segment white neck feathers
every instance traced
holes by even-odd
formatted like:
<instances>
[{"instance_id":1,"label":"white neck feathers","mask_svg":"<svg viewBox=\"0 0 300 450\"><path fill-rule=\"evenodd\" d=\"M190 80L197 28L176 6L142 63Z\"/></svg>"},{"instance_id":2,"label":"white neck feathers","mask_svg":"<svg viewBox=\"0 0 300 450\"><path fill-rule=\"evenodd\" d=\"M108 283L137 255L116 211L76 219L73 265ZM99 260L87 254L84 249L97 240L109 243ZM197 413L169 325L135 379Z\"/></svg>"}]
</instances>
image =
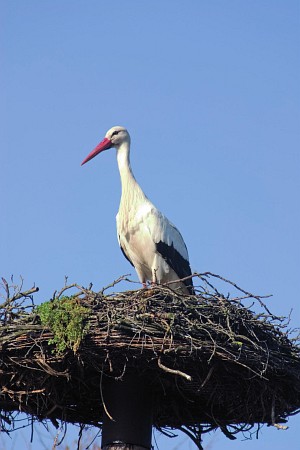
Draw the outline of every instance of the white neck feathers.
<instances>
[{"instance_id":1,"label":"white neck feathers","mask_svg":"<svg viewBox=\"0 0 300 450\"><path fill-rule=\"evenodd\" d=\"M121 181L122 189L121 205L124 201L128 206L130 210L134 203L138 203L145 200L146 197L136 180L132 172L130 161L130 146L129 142L123 142L117 150L117 159Z\"/></svg>"}]
</instances>

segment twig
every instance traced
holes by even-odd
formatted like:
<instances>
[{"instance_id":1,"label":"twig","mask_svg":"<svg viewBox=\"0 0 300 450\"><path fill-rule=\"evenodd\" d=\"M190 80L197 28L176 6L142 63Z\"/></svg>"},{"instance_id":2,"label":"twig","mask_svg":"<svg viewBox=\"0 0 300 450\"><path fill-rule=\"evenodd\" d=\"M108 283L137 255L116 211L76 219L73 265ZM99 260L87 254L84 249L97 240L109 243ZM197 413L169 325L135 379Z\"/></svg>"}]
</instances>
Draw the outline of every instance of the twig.
<instances>
[{"instance_id":1,"label":"twig","mask_svg":"<svg viewBox=\"0 0 300 450\"><path fill-rule=\"evenodd\" d=\"M109 418L111 421L115 422L115 421L108 411L104 400L102 388L103 369L102 367L100 378L100 382L99 386L100 390L100 394L103 407L106 414Z\"/></svg>"},{"instance_id":2,"label":"twig","mask_svg":"<svg viewBox=\"0 0 300 450\"><path fill-rule=\"evenodd\" d=\"M205 277L206 276L211 276L215 278L217 278L231 285L241 292L250 297L253 298L257 299L263 308L270 314L271 314L267 307L261 300L263 298L267 298L272 297L272 294L261 296L254 295L248 292L241 288L235 283L219 275L215 274L211 272L206 272L202 273L195 274L192 276L197 276L201 278Z\"/></svg>"},{"instance_id":3,"label":"twig","mask_svg":"<svg viewBox=\"0 0 300 450\"><path fill-rule=\"evenodd\" d=\"M102 294L104 294L105 291L114 286L122 281L131 281L126 278L129 276L131 276L131 274L126 274L119 277L119 278L113 281L113 282L106 286L102 288L103 289L99 292Z\"/></svg>"},{"instance_id":4,"label":"twig","mask_svg":"<svg viewBox=\"0 0 300 450\"><path fill-rule=\"evenodd\" d=\"M190 381L192 380L192 377L189 375L181 371L169 368L162 364L161 359L161 357L159 357L158 360L158 366L163 370L166 372L176 375L180 376Z\"/></svg>"},{"instance_id":5,"label":"twig","mask_svg":"<svg viewBox=\"0 0 300 450\"><path fill-rule=\"evenodd\" d=\"M272 425L279 430L286 430L290 427L287 426L275 423L275 424Z\"/></svg>"}]
</instances>

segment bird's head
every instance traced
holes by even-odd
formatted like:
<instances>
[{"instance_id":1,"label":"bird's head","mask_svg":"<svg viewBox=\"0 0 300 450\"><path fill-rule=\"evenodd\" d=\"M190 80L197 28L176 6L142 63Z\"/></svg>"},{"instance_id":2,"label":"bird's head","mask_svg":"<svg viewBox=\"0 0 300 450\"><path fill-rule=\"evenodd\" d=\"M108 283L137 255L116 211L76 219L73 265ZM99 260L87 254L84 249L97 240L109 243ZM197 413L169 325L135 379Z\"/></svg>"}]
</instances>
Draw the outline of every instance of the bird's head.
<instances>
[{"instance_id":1,"label":"bird's head","mask_svg":"<svg viewBox=\"0 0 300 450\"><path fill-rule=\"evenodd\" d=\"M89 161L101 152L110 148L114 147L118 149L124 142L130 143L130 137L128 132L125 127L119 126L115 126L108 130L106 134L104 139L95 147L83 161L81 164L82 165Z\"/></svg>"}]
</instances>

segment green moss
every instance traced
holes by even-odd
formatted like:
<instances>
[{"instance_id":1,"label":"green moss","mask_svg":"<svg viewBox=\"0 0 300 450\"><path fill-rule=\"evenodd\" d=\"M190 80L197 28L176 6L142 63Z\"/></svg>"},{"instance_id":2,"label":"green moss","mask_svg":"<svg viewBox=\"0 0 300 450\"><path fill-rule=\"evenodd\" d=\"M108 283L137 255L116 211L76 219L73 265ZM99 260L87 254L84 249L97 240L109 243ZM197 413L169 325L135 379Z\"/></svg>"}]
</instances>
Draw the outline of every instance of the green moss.
<instances>
[{"instance_id":1,"label":"green moss","mask_svg":"<svg viewBox=\"0 0 300 450\"><path fill-rule=\"evenodd\" d=\"M61 297L61 298L46 302L38 306L37 307L37 313L39 316L42 324L47 327L52 331L54 336L53 339L49 340L49 344L55 344L57 353L62 353L68 348L72 349L74 353L78 350L81 340L87 332L88 326L87 319L91 310L81 305L79 299L75 297Z\"/></svg>"}]
</instances>

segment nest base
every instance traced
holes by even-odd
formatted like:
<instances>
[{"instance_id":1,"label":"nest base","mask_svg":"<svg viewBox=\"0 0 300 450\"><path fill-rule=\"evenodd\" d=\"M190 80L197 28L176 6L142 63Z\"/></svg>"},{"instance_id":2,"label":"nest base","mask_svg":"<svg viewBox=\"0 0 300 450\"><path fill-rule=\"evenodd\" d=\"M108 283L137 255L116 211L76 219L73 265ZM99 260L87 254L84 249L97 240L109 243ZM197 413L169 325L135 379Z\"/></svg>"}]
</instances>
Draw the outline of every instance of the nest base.
<instances>
[{"instance_id":1,"label":"nest base","mask_svg":"<svg viewBox=\"0 0 300 450\"><path fill-rule=\"evenodd\" d=\"M97 293L77 286L71 297L86 312L82 323L85 331L81 342L59 353L53 332L42 324L32 301L33 290L16 292L7 298L1 309L0 354L1 392L0 399L2 429L8 432L14 428L15 411L24 412L33 420L51 420L56 427L60 421L102 427L109 415L103 395L105 385L112 381L120 383L129 373L145 379L152 394L152 423L159 431L168 428L183 430L200 446L201 434L219 427L230 439L239 431L251 430L257 424L283 424L289 416L300 411L300 348L296 341L289 338L283 318L274 317L262 304L261 299L243 291L242 297L225 298L208 282L210 289L200 285L198 295L188 296L179 294L166 287L104 295L104 291ZM257 301L262 311L256 315L244 302L249 299ZM62 304L69 286L56 295ZM104 432L104 445L109 445L110 438L106 438Z\"/></svg>"}]
</instances>

